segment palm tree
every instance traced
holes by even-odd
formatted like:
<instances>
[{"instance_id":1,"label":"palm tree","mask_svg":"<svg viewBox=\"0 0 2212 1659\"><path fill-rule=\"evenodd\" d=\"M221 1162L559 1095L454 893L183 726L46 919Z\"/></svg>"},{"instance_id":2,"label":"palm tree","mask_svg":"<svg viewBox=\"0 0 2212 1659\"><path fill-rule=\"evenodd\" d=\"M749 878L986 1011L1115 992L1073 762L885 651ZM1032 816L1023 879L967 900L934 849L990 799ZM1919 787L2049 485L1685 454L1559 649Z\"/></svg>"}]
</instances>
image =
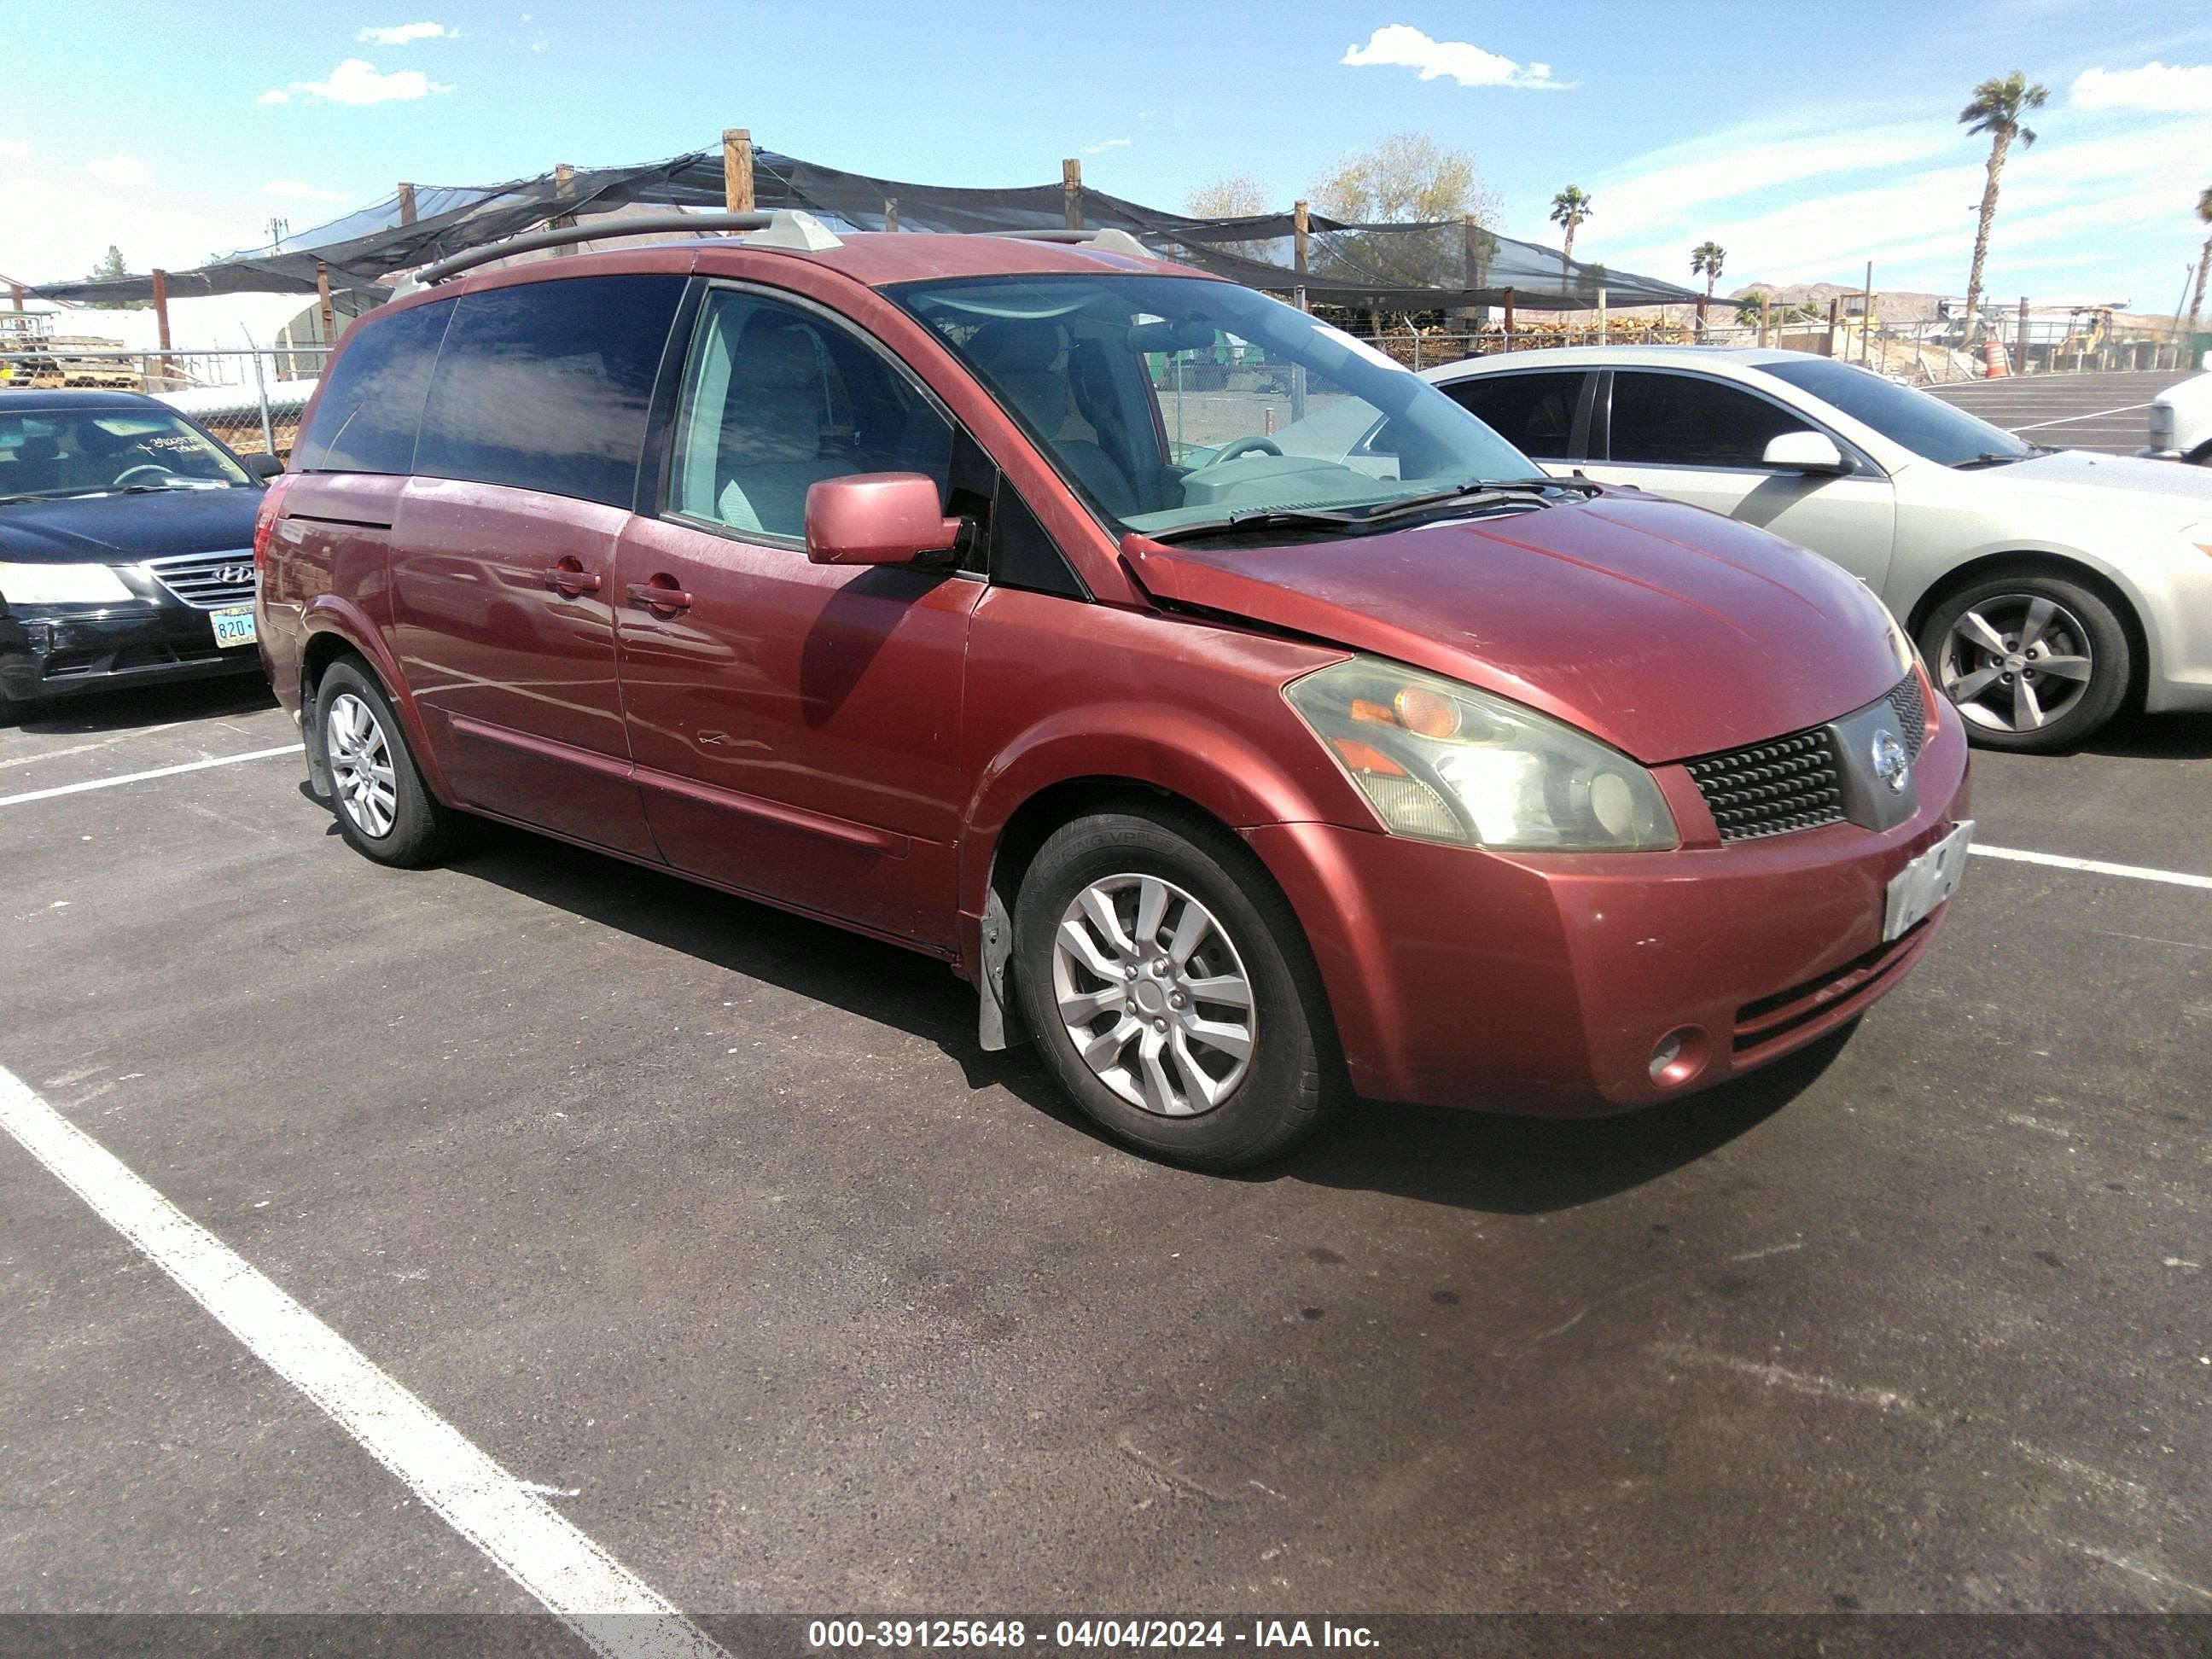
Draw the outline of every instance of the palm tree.
<instances>
[{"instance_id":1,"label":"palm tree","mask_svg":"<svg viewBox=\"0 0 2212 1659\"><path fill-rule=\"evenodd\" d=\"M1577 185L1571 185L1553 197L1549 217L1552 222L1561 225L1565 230L1562 254L1562 280L1565 282L1571 263L1576 229L1592 215L1592 199Z\"/></svg>"},{"instance_id":2,"label":"palm tree","mask_svg":"<svg viewBox=\"0 0 2212 1659\"><path fill-rule=\"evenodd\" d=\"M2189 325L2193 331L2198 321L2205 295L2208 266L2212 266L2212 235L2208 235L2200 254L2193 295L2189 311ZM2212 227L2212 186L2201 191L2197 205L2197 217L2209 227Z\"/></svg>"},{"instance_id":3,"label":"palm tree","mask_svg":"<svg viewBox=\"0 0 2212 1659\"><path fill-rule=\"evenodd\" d=\"M1691 265L1693 276L1701 273L1705 276L1705 294L1698 307L1697 331L1700 339L1705 336L1708 310L1717 281L1723 271L1726 250L1709 239L1692 250Z\"/></svg>"},{"instance_id":4,"label":"palm tree","mask_svg":"<svg viewBox=\"0 0 2212 1659\"><path fill-rule=\"evenodd\" d=\"M2017 70L2008 76L1989 78L1975 88L1972 99L1956 118L1973 134L1990 134L1991 143L1966 298L1966 341L1971 344L1976 321L1987 246L1996 207L2001 174L2009 146L2016 137L2024 149L2035 143L2037 133L2021 124L2023 112L2044 106L2049 93L2043 85L2029 83Z\"/></svg>"}]
</instances>

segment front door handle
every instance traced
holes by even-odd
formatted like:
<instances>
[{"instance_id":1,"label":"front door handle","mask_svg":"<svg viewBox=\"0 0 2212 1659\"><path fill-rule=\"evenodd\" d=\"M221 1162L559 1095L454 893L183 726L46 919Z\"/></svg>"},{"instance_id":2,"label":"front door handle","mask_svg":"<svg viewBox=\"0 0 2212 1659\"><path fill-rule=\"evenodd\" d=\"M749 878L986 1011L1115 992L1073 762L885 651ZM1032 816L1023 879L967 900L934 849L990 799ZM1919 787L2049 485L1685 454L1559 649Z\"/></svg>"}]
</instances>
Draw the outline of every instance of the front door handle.
<instances>
[{"instance_id":1,"label":"front door handle","mask_svg":"<svg viewBox=\"0 0 2212 1659\"><path fill-rule=\"evenodd\" d=\"M691 594L676 587L672 578L660 576L649 582L629 584L628 596L632 604L653 611L672 613L690 608L693 602Z\"/></svg>"},{"instance_id":2,"label":"front door handle","mask_svg":"<svg viewBox=\"0 0 2212 1659\"><path fill-rule=\"evenodd\" d=\"M572 599L599 590L603 583L600 576L583 570L579 561L572 557L565 557L556 565L544 569L543 575L548 587L564 597Z\"/></svg>"}]
</instances>

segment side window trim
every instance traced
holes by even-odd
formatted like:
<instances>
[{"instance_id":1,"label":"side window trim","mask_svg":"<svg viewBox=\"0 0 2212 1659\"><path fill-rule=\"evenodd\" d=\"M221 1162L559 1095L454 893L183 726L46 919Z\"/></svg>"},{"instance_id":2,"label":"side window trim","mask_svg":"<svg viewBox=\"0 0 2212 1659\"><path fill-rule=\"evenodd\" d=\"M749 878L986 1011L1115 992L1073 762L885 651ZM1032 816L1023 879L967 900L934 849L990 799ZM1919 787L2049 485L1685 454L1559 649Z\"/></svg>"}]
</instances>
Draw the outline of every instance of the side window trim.
<instances>
[{"instance_id":1,"label":"side window trim","mask_svg":"<svg viewBox=\"0 0 2212 1659\"><path fill-rule=\"evenodd\" d=\"M1666 365L1638 364L1618 373L1646 374L1701 381L1727 388L1769 406L1831 439L1841 453L1857 460L1862 475L1886 480L1889 474L1870 455L1816 417L1748 383L1692 369ZM1604 459L1601 464L1612 466L1647 467L1698 472L1751 472L1771 476L1790 470L1758 464L1727 465L1616 459L1612 457L1611 409L1616 371L1609 368L1602 372L1606 383L1602 422Z\"/></svg>"}]
</instances>

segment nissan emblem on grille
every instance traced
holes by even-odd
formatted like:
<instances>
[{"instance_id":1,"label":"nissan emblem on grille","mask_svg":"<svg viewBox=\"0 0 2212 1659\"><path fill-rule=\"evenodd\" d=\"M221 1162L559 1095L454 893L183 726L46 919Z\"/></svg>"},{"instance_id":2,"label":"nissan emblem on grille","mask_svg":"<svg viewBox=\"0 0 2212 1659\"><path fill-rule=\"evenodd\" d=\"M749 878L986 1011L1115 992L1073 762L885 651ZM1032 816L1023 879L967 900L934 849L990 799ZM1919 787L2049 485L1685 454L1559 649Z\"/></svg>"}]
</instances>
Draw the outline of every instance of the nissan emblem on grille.
<instances>
[{"instance_id":1,"label":"nissan emblem on grille","mask_svg":"<svg viewBox=\"0 0 2212 1659\"><path fill-rule=\"evenodd\" d=\"M1885 727L1875 732L1872 741L1872 759L1875 775L1886 785L1892 793L1902 793L1909 782L1911 763L1904 744L1896 733Z\"/></svg>"}]
</instances>

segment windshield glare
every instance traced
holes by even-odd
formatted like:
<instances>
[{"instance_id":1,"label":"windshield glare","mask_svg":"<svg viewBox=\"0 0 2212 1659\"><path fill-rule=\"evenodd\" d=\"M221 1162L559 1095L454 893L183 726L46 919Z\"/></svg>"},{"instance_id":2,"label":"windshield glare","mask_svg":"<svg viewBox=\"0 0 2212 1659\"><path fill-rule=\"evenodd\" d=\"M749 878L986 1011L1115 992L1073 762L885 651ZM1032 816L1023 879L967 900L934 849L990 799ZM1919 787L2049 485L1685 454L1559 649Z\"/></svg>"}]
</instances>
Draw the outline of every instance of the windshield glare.
<instances>
[{"instance_id":1,"label":"windshield glare","mask_svg":"<svg viewBox=\"0 0 2212 1659\"><path fill-rule=\"evenodd\" d=\"M1824 401L1921 457L1950 466L1992 457L2019 459L2034 453L2033 446L1922 391L1902 386L1858 367L1830 360L1811 359L1760 364L1764 372Z\"/></svg>"},{"instance_id":2,"label":"windshield glare","mask_svg":"<svg viewBox=\"0 0 2212 1659\"><path fill-rule=\"evenodd\" d=\"M180 489L251 486L252 480L244 470L196 429L167 410L112 408L54 409L0 413L0 497L53 497L100 494L138 485Z\"/></svg>"},{"instance_id":3,"label":"windshield glare","mask_svg":"<svg viewBox=\"0 0 2212 1659\"><path fill-rule=\"evenodd\" d=\"M1477 482L1529 479L1539 470L1498 435L1418 377L1346 333L1257 292L1224 283L1164 276L1065 275L911 283L890 290L906 308L938 333L1034 438L1067 481L1109 520L1146 534L1274 511L1353 512L1401 498Z\"/></svg>"}]
</instances>

